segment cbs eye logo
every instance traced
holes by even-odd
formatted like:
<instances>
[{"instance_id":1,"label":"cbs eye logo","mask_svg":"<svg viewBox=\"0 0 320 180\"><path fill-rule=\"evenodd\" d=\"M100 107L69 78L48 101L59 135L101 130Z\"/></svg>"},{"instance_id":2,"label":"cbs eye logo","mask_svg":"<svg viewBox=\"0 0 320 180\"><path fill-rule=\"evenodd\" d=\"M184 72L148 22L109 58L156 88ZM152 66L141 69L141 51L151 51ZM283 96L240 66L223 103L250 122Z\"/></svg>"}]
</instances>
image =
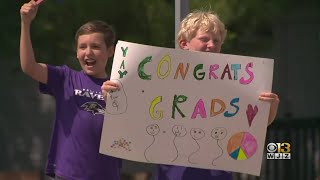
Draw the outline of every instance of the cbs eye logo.
<instances>
[{"instance_id":1,"label":"cbs eye logo","mask_svg":"<svg viewBox=\"0 0 320 180\"><path fill-rule=\"evenodd\" d=\"M267 159L291 159L291 147L290 143L286 142L282 143L269 143L266 148L267 150Z\"/></svg>"},{"instance_id":2,"label":"cbs eye logo","mask_svg":"<svg viewBox=\"0 0 320 180\"><path fill-rule=\"evenodd\" d=\"M267 151L270 153L290 153L291 151L291 147L290 143L284 142L286 143L269 143L267 146Z\"/></svg>"}]
</instances>

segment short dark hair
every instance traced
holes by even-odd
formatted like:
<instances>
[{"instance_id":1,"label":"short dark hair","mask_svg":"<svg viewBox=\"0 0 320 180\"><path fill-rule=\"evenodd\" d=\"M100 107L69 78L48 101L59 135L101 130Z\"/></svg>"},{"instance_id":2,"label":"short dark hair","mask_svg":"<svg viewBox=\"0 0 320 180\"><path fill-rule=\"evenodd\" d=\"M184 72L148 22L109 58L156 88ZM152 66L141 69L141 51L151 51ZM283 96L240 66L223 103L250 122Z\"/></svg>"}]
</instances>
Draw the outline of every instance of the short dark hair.
<instances>
[{"instance_id":1,"label":"short dark hair","mask_svg":"<svg viewBox=\"0 0 320 180\"><path fill-rule=\"evenodd\" d=\"M115 45L116 37L115 31L114 30L112 26L103 21L97 20L92 20L94 21L90 21L81 26L77 31L75 35L75 41L77 46L79 36L87 34L96 33L102 33L104 36L104 40L107 47L109 47Z\"/></svg>"}]
</instances>

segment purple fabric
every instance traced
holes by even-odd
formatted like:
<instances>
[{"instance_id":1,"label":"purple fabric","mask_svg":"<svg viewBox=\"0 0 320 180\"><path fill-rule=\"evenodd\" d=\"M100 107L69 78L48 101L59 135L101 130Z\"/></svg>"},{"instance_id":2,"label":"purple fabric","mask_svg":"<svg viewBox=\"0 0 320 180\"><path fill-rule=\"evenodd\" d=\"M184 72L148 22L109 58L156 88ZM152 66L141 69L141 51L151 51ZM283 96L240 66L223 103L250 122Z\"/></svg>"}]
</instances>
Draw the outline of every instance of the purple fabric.
<instances>
[{"instance_id":1,"label":"purple fabric","mask_svg":"<svg viewBox=\"0 0 320 180\"><path fill-rule=\"evenodd\" d=\"M224 171L216 170L212 170L202 169L187 167L178 166L166 165L159 165L158 164L157 169L155 176L155 180L232 180L232 174L233 173Z\"/></svg>"},{"instance_id":2,"label":"purple fabric","mask_svg":"<svg viewBox=\"0 0 320 180\"><path fill-rule=\"evenodd\" d=\"M56 109L54 125L51 140L46 167L46 174L52 177L56 175L64 179L73 180L120 180L121 159L116 158L100 154L99 150L104 114L105 103L101 91L101 85L106 79L98 79L88 76L82 71L78 72L73 70L66 66L56 67L48 65L48 80L47 84L40 84L40 92L52 95L56 101Z\"/></svg>"}]
</instances>

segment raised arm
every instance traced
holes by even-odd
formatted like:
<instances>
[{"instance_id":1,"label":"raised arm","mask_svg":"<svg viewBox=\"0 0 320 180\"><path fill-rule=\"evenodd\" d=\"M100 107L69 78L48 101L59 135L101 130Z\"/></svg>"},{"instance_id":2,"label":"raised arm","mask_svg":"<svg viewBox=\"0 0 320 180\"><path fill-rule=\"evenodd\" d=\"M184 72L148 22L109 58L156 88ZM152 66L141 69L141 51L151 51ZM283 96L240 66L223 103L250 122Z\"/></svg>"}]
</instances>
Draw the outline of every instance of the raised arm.
<instances>
[{"instance_id":1,"label":"raised arm","mask_svg":"<svg viewBox=\"0 0 320 180\"><path fill-rule=\"evenodd\" d=\"M38 8L39 4L38 4L33 0L23 5L20 10L21 20L21 26L20 47L20 61L21 67L23 72L30 76L35 80L45 84L47 83L48 73L47 65L46 64L38 63L36 62L32 45L30 34L30 28L32 20L34 19L37 13Z\"/></svg>"}]
</instances>

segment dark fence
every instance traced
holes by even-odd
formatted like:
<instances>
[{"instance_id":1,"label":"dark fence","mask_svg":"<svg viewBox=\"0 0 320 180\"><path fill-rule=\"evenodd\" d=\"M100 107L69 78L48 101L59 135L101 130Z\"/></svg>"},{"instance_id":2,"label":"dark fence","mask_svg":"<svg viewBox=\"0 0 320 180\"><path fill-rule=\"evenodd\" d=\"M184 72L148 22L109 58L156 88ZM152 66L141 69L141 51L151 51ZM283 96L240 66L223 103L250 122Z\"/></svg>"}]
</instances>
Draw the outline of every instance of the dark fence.
<instances>
[{"instance_id":1,"label":"dark fence","mask_svg":"<svg viewBox=\"0 0 320 180\"><path fill-rule=\"evenodd\" d=\"M268 127L267 135L265 143L265 152L262 167L261 174L259 177L240 173L234 173L234 180L320 180L320 118L315 118L313 119L277 119L272 125ZM52 180L45 176L42 169L38 169L30 165L29 166L25 165L15 169L11 164L6 164L9 168L4 168L0 170L0 180ZM154 179L151 176L153 166L141 163L125 163L122 180L137 180ZM267 152L266 147L268 143L289 143L290 147L291 159L267 159ZM3 157L0 161L2 164Z\"/></svg>"},{"instance_id":2,"label":"dark fence","mask_svg":"<svg viewBox=\"0 0 320 180\"><path fill-rule=\"evenodd\" d=\"M265 154L263 160L262 168L260 177L237 173L234 173L234 180L288 180L320 180L320 118L316 118L312 119L278 119L272 125L268 127L267 135L265 145ZM285 142L290 144L291 159L267 159L267 152L266 147L268 143L285 143Z\"/></svg>"}]
</instances>

